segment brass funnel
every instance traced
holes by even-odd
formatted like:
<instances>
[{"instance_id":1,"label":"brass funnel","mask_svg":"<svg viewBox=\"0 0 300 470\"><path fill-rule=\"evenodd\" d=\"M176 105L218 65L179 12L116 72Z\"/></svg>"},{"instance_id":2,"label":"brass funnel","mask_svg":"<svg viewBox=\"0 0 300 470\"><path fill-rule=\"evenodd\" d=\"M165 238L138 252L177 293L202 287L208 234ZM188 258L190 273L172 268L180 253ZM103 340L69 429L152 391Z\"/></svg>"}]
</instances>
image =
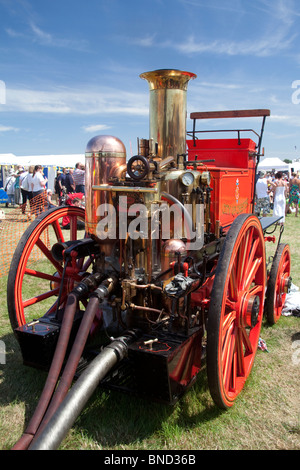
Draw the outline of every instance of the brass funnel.
<instances>
[{"instance_id":1,"label":"brass funnel","mask_svg":"<svg viewBox=\"0 0 300 470\"><path fill-rule=\"evenodd\" d=\"M172 155L175 159L178 154L186 153L186 93L189 80L196 78L195 74L189 72L170 69L163 69L141 74L140 77L148 81L150 93L150 128L149 137L154 143L158 143L158 155L163 158Z\"/></svg>"}]
</instances>

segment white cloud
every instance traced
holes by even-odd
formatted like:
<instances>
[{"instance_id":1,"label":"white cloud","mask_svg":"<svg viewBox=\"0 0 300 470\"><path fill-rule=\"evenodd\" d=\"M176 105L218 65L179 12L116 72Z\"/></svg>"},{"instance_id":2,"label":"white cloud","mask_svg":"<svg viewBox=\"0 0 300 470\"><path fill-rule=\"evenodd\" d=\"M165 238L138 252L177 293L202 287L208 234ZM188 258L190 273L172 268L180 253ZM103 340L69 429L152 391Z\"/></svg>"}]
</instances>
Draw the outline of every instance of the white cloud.
<instances>
[{"instance_id":1,"label":"white cloud","mask_svg":"<svg viewBox=\"0 0 300 470\"><path fill-rule=\"evenodd\" d=\"M30 20L29 27L29 32L17 31L11 28L4 29L9 37L17 39L23 38L39 44L39 45L53 47L69 49L80 51L88 51L88 40L80 40L76 39L59 37L55 35L42 30L37 24Z\"/></svg>"},{"instance_id":2,"label":"white cloud","mask_svg":"<svg viewBox=\"0 0 300 470\"><path fill-rule=\"evenodd\" d=\"M12 111L34 113L50 113L59 114L90 115L125 114L141 116L147 116L149 111L148 106L147 95L143 94L137 94L120 90L108 88L94 91L85 91L65 88L47 91L24 89L6 89L6 105L1 111L9 112Z\"/></svg>"},{"instance_id":3,"label":"white cloud","mask_svg":"<svg viewBox=\"0 0 300 470\"><path fill-rule=\"evenodd\" d=\"M154 41L156 36L155 32L154 34L149 34L144 37L136 39L137 38L132 38L128 40L129 43L135 45L139 45L143 47L150 47L154 46Z\"/></svg>"},{"instance_id":4,"label":"white cloud","mask_svg":"<svg viewBox=\"0 0 300 470\"><path fill-rule=\"evenodd\" d=\"M6 126L0 125L0 132L7 132L14 131L18 131L19 129L14 127L8 126Z\"/></svg>"},{"instance_id":5,"label":"white cloud","mask_svg":"<svg viewBox=\"0 0 300 470\"><path fill-rule=\"evenodd\" d=\"M30 22L30 28L33 34L33 39L43 45L71 49L80 50L82 51L87 49L88 42L85 40L81 40L65 38L60 38L55 35L49 33L44 31L33 22Z\"/></svg>"},{"instance_id":6,"label":"white cloud","mask_svg":"<svg viewBox=\"0 0 300 470\"><path fill-rule=\"evenodd\" d=\"M17 38L25 36L23 34L23 33L16 31L11 28L6 28L5 30L8 35L13 38Z\"/></svg>"},{"instance_id":7,"label":"white cloud","mask_svg":"<svg viewBox=\"0 0 300 470\"><path fill-rule=\"evenodd\" d=\"M290 126L296 127L300 127L300 116L291 112L291 114L277 114L271 115L269 119L275 123L277 122L280 123L287 124Z\"/></svg>"},{"instance_id":8,"label":"white cloud","mask_svg":"<svg viewBox=\"0 0 300 470\"><path fill-rule=\"evenodd\" d=\"M296 37L296 34L288 35L285 30L280 29L265 37L257 38L256 40L236 41L217 40L210 42L205 42L197 40L192 34L184 41L180 43L168 42L164 43L166 47L171 47L184 54L188 55L198 53L212 53L220 55L224 54L230 56L249 55L261 57L265 57L275 55L289 48Z\"/></svg>"},{"instance_id":9,"label":"white cloud","mask_svg":"<svg viewBox=\"0 0 300 470\"><path fill-rule=\"evenodd\" d=\"M223 2L219 1L202 2L197 0L180 0L181 3L189 8L213 9L216 17L215 21L224 26L228 18L232 18L233 13L238 14L239 21L245 21L248 17L248 22L257 21L252 31L245 30L245 39L238 38L228 39L228 27L222 34L222 26L218 37L210 38L209 34L201 34L201 26L197 27L192 23L190 27L191 34L180 35L175 39L170 37L164 41L161 37L155 42L155 34L146 38L134 39L130 42L146 47L151 46L172 49L185 55L191 55L207 53L219 55L236 56L250 56L263 57L274 56L290 49L298 35L298 30L295 26L295 19L299 14L295 13L294 2L290 0L261 0L255 2L248 7L244 2L240 0ZM193 30L198 31L193 34Z\"/></svg>"},{"instance_id":10,"label":"white cloud","mask_svg":"<svg viewBox=\"0 0 300 470\"><path fill-rule=\"evenodd\" d=\"M110 129L110 126L108 126L104 124L95 124L97 125L84 126L83 129L85 132L90 133L99 132L105 130Z\"/></svg>"}]
</instances>

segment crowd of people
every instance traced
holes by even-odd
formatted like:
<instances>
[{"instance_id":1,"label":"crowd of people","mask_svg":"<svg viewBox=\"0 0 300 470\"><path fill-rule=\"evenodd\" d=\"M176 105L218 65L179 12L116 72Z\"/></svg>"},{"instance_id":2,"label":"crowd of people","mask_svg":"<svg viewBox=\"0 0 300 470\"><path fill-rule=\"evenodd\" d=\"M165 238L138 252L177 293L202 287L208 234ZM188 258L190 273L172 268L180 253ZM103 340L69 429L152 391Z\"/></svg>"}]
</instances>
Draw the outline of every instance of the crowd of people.
<instances>
[{"instance_id":1,"label":"crowd of people","mask_svg":"<svg viewBox=\"0 0 300 470\"><path fill-rule=\"evenodd\" d=\"M273 209L273 215L281 218L279 222L282 226L284 224L286 215L289 213L295 213L296 218L298 216L300 196L300 178L298 173L294 172L292 173L290 179L286 173L280 171L276 172L267 172L263 170L259 172L256 184L255 212L257 216L266 217Z\"/></svg>"},{"instance_id":2,"label":"crowd of people","mask_svg":"<svg viewBox=\"0 0 300 470\"><path fill-rule=\"evenodd\" d=\"M27 202L28 200L32 215L37 216L46 209L57 206L64 202L66 198L70 194L79 193L85 195L85 166L80 162L76 164L75 169L71 169L63 168L63 170L57 172L57 176L54 185L54 190L57 195L57 203L52 200L53 195L53 191L47 188L48 179L43 175L43 167L40 165L31 166L27 169L19 165L17 169L11 169L5 181L5 185L4 189L7 195L8 199L6 203L6 207L20 205L22 214L25 214Z\"/></svg>"},{"instance_id":3,"label":"crowd of people","mask_svg":"<svg viewBox=\"0 0 300 470\"><path fill-rule=\"evenodd\" d=\"M71 169L63 168L62 171L58 171L54 186L55 192L60 199L65 194L80 193L85 194L85 166L79 162L75 165L75 169Z\"/></svg>"},{"instance_id":4,"label":"crowd of people","mask_svg":"<svg viewBox=\"0 0 300 470\"><path fill-rule=\"evenodd\" d=\"M43 167L40 165L33 166L26 169L20 166L16 170L11 169L9 174L5 182L5 188L8 198L6 205L20 205L22 213L25 214L26 205L28 200L31 207L33 199L35 201L33 211L36 216L44 210L59 205L68 198L74 199L67 195L85 194L85 167L83 163L78 162L73 169L62 168L62 172L58 170L54 185L54 191L57 196L58 204L52 200L53 194L52 190L47 188L47 179L43 174ZM255 212L257 216L266 217L273 209L273 215L281 218L280 223L284 225L286 213L295 213L296 218L299 212L300 190L300 177L298 173L293 172L290 178L283 172L272 172L260 171L256 182L255 201Z\"/></svg>"}]
</instances>

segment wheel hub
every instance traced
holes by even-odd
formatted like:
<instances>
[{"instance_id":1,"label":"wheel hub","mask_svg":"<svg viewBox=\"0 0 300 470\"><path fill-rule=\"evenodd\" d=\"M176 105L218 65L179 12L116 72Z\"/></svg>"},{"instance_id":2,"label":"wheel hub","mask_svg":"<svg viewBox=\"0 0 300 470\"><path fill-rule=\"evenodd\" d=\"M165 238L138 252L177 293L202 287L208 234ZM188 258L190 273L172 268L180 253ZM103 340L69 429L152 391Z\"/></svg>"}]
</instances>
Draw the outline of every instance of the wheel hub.
<instances>
[{"instance_id":1,"label":"wheel hub","mask_svg":"<svg viewBox=\"0 0 300 470\"><path fill-rule=\"evenodd\" d=\"M243 310L244 326L251 327L249 328L254 328L258 321L258 319L260 308L260 298L257 294L252 296L246 297L244 299L243 306Z\"/></svg>"},{"instance_id":2,"label":"wheel hub","mask_svg":"<svg viewBox=\"0 0 300 470\"><path fill-rule=\"evenodd\" d=\"M280 289L282 293L288 293L291 287L292 281L291 277L289 276L283 275L285 276L282 276L280 285Z\"/></svg>"}]
</instances>

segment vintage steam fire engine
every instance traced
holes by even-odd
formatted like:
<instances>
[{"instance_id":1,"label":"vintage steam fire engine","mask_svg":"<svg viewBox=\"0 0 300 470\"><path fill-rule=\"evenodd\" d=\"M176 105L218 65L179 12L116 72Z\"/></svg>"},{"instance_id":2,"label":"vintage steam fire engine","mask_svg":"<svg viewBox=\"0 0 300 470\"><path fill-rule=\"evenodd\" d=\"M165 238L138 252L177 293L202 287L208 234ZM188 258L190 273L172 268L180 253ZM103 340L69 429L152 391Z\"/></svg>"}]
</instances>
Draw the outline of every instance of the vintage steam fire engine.
<instances>
[{"instance_id":1,"label":"vintage steam fire engine","mask_svg":"<svg viewBox=\"0 0 300 470\"><path fill-rule=\"evenodd\" d=\"M127 159L124 145L117 137L102 135L91 139L86 147L85 208L64 205L45 212L33 222L24 234L15 252L8 279L8 305L11 324L20 346L25 364L50 371L37 409L15 449L49 449L57 447L95 389L99 386L173 404L195 381L205 358L210 392L215 403L222 408L231 407L241 391L253 365L264 312L272 324L279 319L290 282L290 251L288 245L280 243L280 233L271 269L267 267L265 245L271 226L276 227L279 218L271 217L259 219L254 213L255 178L265 121L270 112L265 109L191 113L192 131L186 132L186 94L188 82L197 77L192 73L175 70L157 70L140 75L148 82L150 91L150 139L138 139L138 154ZM259 135L250 129L234 129L232 138L202 139L196 125L212 118L240 118L262 116L262 125ZM70 231L61 230L62 217L70 217ZM31 297L23 292L31 283L34 292ZM77 227L78 220L85 221L85 232ZM250 131L255 133L255 140L243 136Z\"/></svg>"}]
</instances>

